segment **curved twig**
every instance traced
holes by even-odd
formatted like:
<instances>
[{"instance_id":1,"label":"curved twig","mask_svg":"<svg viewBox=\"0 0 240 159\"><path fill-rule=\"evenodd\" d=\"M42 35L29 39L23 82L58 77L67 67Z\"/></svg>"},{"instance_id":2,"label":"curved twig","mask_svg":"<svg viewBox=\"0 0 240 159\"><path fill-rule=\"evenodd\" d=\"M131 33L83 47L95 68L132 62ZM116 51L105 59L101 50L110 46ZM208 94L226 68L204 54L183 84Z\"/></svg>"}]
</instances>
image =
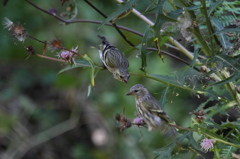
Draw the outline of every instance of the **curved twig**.
<instances>
[{"instance_id":1,"label":"curved twig","mask_svg":"<svg viewBox=\"0 0 240 159\"><path fill-rule=\"evenodd\" d=\"M130 41L126 38L126 37L118 27L111 19L110 22L111 22L113 26L118 32L122 37L130 46L135 47L135 45ZM89 5L96 11L105 18L107 18L107 16L97 8L91 3L87 0L83 0Z\"/></svg>"}]
</instances>

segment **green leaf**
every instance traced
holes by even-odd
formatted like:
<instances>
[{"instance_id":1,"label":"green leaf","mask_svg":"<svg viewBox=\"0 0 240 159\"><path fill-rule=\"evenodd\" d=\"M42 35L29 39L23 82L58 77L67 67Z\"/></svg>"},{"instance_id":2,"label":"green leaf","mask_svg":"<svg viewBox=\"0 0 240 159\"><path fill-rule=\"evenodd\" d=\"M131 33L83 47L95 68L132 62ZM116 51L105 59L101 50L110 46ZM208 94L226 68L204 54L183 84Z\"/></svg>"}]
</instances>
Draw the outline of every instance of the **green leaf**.
<instances>
[{"instance_id":1,"label":"green leaf","mask_svg":"<svg viewBox=\"0 0 240 159\"><path fill-rule=\"evenodd\" d=\"M200 52L198 47L194 47L194 57L191 63L192 66L194 66L198 57L198 56Z\"/></svg>"},{"instance_id":2,"label":"green leaf","mask_svg":"<svg viewBox=\"0 0 240 159\"><path fill-rule=\"evenodd\" d=\"M66 71L70 71L69 70L81 67L91 67L90 63L86 61L82 60L76 60L76 63L73 65L69 65L58 72L58 74L62 73Z\"/></svg>"},{"instance_id":3,"label":"green leaf","mask_svg":"<svg viewBox=\"0 0 240 159\"><path fill-rule=\"evenodd\" d=\"M87 97L91 96L90 95L92 90L92 86L90 85L88 86L88 90Z\"/></svg>"},{"instance_id":4,"label":"green leaf","mask_svg":"<svg viewBox=\"0 0 240 159\"><path fill-rule=\"evenodd\" d=\"M168 145L162 148L158 149L154 151L153 152L153 153L159 155L155 158L164 159L166 158L167 159L171 158L171 154L173 149L176 145L176 142L173 142ZM185 139L185 137L186 139L188 135L192 133L193 132L189 132L188 131L184 132L184 134L178 137L176 138L178 139L176 139L178 143L179 143Z\"/></svg>"},{"instance_id":5,"label":"green leaf","mask_svg":"<svg viewBox=\"0 0 240 159\"><path fill-rule=\"evenodd\" d=\"M223 112L231 108L232 108L232 106L227 104L224 104L220 106L218 105L216 105L216 106L205 109L205 110L207 113L206 117L210 119L211 118L216 114L221 113L219 112Z\"/></svg>"},{"instance_id":6,"label":"green leaf","mask_svg":"<svg viewBox=\"0 0 240 159\"><path fill-rule=\"evenodd\" d=\"M164 147L157 150L153 151L154 154L159 155L155 158L161 159L163 159L167 158L167 159L171 158L171 153L172 153L174 146L175 148L176 143L174 142L173 142L168 145Z\"/></svg>"},{"instance_id":7,"label":"green leaf","mask_svg":"<svg viewBox=\"0 0 240 159\"><path fill-rule=\"evenodd\" d=\"M168 13L167 16L173 19L177 20L178 17L182 15L183 15L184 12L189 11L193 11L199 9L200 9L201 5L195 5L188 7L184 7L184 9L178 9L174 11Z\"/></svg>"},{"instance_id":8,"label":"green leaf","mask_svg":"<svg viewBox=\"0 0 240 159\"><path fill-rule=\"evenodd\" d=\"M240 73L236 74L238 75L234 74L227 78L221 81L217 82L214 84L212 85L218 86L216 85L221 85L226 84L235 80L239 78L240 74Z\"/></svg>"},{"instance_id":9,"label":"green leaf","mask_svg":"<svg viewBox=\"0 0 240 159\"><path fill-rule=\"evenodd\" d=\"M200 133L208 137L213 138L216 140L225 141L225 138L221 136L216 134L215 132L211 132L212 129L210 129L206 127L202 127L198 130L200 130Z\"/></svg>"},{"instance_id":10,"label":"green leaf","mask_svg":"<svg viewBox=\"0 0 240 159\"><path fill-rule=\"evenodd\" d=\"M236 147L230 146L226 146L226 148L223 148L221 152L221 157L224 158L230 158L232 155L232 153L236 153L237 149Z\"/></svg>"},{"instance_id":11,"label":"green leaf","mask_svg":"<svg viewBox=\"0 0 240 159\"><path fill-rule=\"evenodd\" d=\"M221 149L218 149L215 145L214 150L214 155L215 153L214 158L214 159L218 159L221 158L219 154L220 150Z\"/></svg>"},{"instance_id":12,"label":"green leaf","mask_svg":"<svg viewBox=\"0 0 240 159\"><path fill-rule=\"evenodd\" d=\"M226 0L218 0L214 3L210 3L210 6L207 12L209 17L210 17L211 13L221 4Z\"/></svg>"},{"instance_id":13,"label":"green leaf","mask_svg":"<svg viewBox=\"0 0 240 159\"><path fill-rule=\"evenodd\" d=\"M202 109L200 108L204 108L209 102L214 101L214 98L210 97L206 100L206 101L200 104L196 110L198 111Z\"/></svg>"},{"instance_id":14,"label":"green leaf","mask_svg":"<svg viewBox=\"0 0 240 159\"><path fill-rule=\"evenodd\" d=\"M142 14L150 13L151 11L155 10L155 6L154 2L155 4L157 0L152 0L152 2L147 6L145 10ZM152 8L152 6L153 6L153 7Z\"/></svg>"},{"instance_id":15,"label":"green leaf","mask_svg":"<svg viewBox=\"0 0 240 159\"><path fill-rule=\"evenodd\" d=\"M99 29L105 24L117 17L128 10L133 8L133 4L134 4L136 0L131 0L127 2L121 4L121 6L117 8L117 10L110 14L103 22L99 27L98 29Z\"/></svg>"},{"instance_id":16,"label":"green leaf","mask_svg":"<svg viewBox=\"0 0 240 159\"><path fill-rule=\"evenodd\" d=\"M193 148L194 148L199 151L202 151L198 143L194 140L193 135L192 131L191 133L190 131L188 135L187 136L187 137L189 141L189 144L193 146Z\"/></svg>"},{"instance_id":17,"label":"green leaf","mask_svg":"<svg viewBox=\"0 0 240 159\"><path fill-rule=\"evenodd\" d=\"M90 83L88 87L87 97L89 97L92 91L92 85ZM94 78L96 78L97 74L99 73L100 69L97 69L95 72Z\"/></svg>"},{"instance_id":18,"label":"green leaf","mask_svg":"<svg viewBox=\"0 0 240 159\"><path fill-rule=\"evenodd\" d=\"M154 25L153 28L156 34L156 37L159 37L160 36L160 32L162 25L166 22L173 21L171 22L176 22L176 20L174 19L172 19L164 15L163 11L163 7L166 0L159 0L157 5L156 10L157 17Z\"/></svg>"},{"instance_id":19,"label":"green leaf","mask_svg":"<svg viewBox=\"0 0 240 159\"><path fill-rule=\"evenodd\" d=\"M167 94L168 94L169 86L168 86L163 90L162 95L160 100L160 104L162 108L165 106L166 102Z\"/></svg>"},{"instance_id":20,"label":"green leaf","mask_svg":"<svg viewBox=\"0 0 240 159\"><path fill-rule=\"evenodd\" d=\"M222 45L225 49L229 49L232 45L227 39L226 35L222 33L218 33L220 34L216 34L220 36L220 41ZM214 17L210 17L211 22L214 27L216 28L217 32L224 29L224 28L220 22L219 21L219 20Z\"/></svg>"},{"instance_id":21,"label":"green leaf","mask_svg":"<svg viewBox=\"0 0 240 159\"><path fill-rule=\"evenodd\" d=\"M94 80L94 75L95 69L93 61L92 62L91 58L89 58L86 54L82 57L85 59L90 63L92 68L91 75L91 85L94 86L95 85Z\"/></svg>"},{"instance_id":22,"label":"green leaf","mask_svg":"<svg viewBox=\"0 0 240 159\"><path fill-rule=\"evenodd\" d=\"M219 31L216 32L216 34L227 32L240 32L240 27L235 27L237 28L229 28L223 29Z\"/></svg>"}]
</instances>

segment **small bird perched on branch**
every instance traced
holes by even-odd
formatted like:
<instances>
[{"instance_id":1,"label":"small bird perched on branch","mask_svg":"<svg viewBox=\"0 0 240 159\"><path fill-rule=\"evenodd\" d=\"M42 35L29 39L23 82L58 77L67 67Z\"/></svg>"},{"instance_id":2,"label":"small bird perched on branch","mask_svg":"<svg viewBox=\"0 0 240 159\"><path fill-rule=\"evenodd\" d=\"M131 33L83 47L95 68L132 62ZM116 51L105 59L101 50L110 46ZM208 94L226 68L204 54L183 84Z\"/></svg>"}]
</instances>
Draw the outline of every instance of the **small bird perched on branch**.
<instances>
[{"instance_id":1,"label":"small bird perched on branch","mask_svg":"<svg viewBox=\"0 0 240 159\"><path fill-rule=\"evenodd\" d=\"M136 103L137 113L138 111L139 116L143 118L145 122L148 126L148 130L150 131L154 128L158 130L162 133L167 135L174 134L176 130L170 125L175 125L175 122L170 120L169 116L165 113L161 107L158 102L149 92L144 86L140 84L137 84L132 87L131 87L129 93L128 91L127 95L133 95L135 99Z\"/></svg>"},{"instance_id":2,"label":"small bird perched on branch","mask_svg":"<svg viewBox=\"0 0 240 159\"><path fill-rule=\"evenodd\" d=\"M116 47L111 45L105 38L106 37L98 36L102 41L102 48L98 50L100 55L100 57L103 63L109 71L113 73L114 78L120 81L127 83L130 76L128 72L129 63L128 63L127 59Z\"/></svg>"}]
</instances>

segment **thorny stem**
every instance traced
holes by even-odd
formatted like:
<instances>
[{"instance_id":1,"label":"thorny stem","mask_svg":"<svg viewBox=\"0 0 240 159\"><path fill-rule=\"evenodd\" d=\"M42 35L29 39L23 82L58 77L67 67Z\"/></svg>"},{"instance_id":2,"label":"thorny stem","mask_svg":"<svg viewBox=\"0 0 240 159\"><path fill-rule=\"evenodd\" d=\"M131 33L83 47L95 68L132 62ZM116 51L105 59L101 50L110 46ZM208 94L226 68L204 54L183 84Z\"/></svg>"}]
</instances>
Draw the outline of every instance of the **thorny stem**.
<instances>
[{"instance_id":1,"label":"thorny stem","mask_svg":"<svg viewBox=\"0 0 240 159\"><path fill-rule=\"evenodd\" d=\"M219 142L229 145L235 147L240 148L240 145L236 145L227 141L223 140L219 138L217 138L208 134L209 133L202 132L200 129L200 133L210 138L214 139ZM194 130L197 132L199 131Z\"/></svg>"},{"instance_id":2,"label":"thorny stem","mask_svg":"<svg viewBox=\"0 0 240 159\"><path fill-rule=\"evenodd\" d=\"M229 145L235 147L240 148L240 145L237 145L226 141L219 138L215 137L211 135L206 132L201 131L200 127L198 130L197 130L189 128L187 128L171 124L169 124L169 125L178 129L189 131L194 132L198 132L198 133L200 132L201 134L213 139L214 139L219 142ZM139 126L139 125L139 124L132 124L135 125ZM146 124L142 125L140 125L141 126L145 126Z\"/></svg>"},{"instance_id":3,"label":"thorny stem","mask_svg":"<svg viewBox=\"0 0 240 159\"><path fill-rule=\"evenodd\" d=\"M200 132L201 134L213 139L214 139L219 142L229 145L235 147L240 148L240 145L236 145L232 143L226 141L219 138L217 138L213 136L212 136L209 134L205 132L201 131L200 127L199 130L197 130L186 128L180 126L174 125L170 125L179 129L190 131L195 132Z\"/></svg>"},{"instance_id":4,"label":"thorny stem","mask_svg":"<svg viewBox=\"0 0 240 159\"><path fill-rule=\"evenodd\" d=\"M188 87L182 86L178 84L172 83L166 80L163 80L156 78L153 76L143 74L129 73L132 75L140 76L152 79L160 82L174 87L179 88L183 90L185 90L198 94L206 95L207 93L203 91L200 91L192 89Z\"/></svg>"},{"instance_id":5,"label":"thorny stem","mask_svg":"<svg viewBox=\"0 0 240 159\"><path fill-rule=\"evenodd\" d=\"M35 55L39 57L40 57L51 60L56 61L63 62L67 62L63 60L50 57L39 54L33 54ZM59 47L59 49L62 49L70 52L73 53L73 54L78 56L82 58L84 56L80 54L71 50L67 49L63 47ZM33 37L28 35L28 37L41 43L52 46L53 45L44 41L42 41ZM93 64L96 65L100 68L101 68L101 65L100 65L96 63ZM90 67L92 67L90 65L88 66L89 65L85 65L83 66ZM83 64L78 64L81 65Z\"/></svg>"}]
</instances>

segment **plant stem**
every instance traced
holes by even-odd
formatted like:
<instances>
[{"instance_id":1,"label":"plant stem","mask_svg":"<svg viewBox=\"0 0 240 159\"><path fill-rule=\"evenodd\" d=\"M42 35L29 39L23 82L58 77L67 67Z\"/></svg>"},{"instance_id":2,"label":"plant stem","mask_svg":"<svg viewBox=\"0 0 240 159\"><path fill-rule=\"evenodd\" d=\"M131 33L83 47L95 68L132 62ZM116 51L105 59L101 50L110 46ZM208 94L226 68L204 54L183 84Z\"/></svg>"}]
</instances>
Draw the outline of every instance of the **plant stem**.
<instances>
[{"instance_id":1,"label":"plant stem","mask_svg":"<svg viewBox=\"0 0 240 159\"><path fill-rule=\"evenodd\" d=\"M37 53L33 54L33 55L46 59L59 62L66 62L66 61L59 59L46 56L41 54L35 54Z\"/></svg>"},{"instance_id":2,"label":"plant stem","mask_svg":"<svg viewBox=\"0 0 240 159\"><path fill-rule=\"evenodd\" d=\"M214 137L204 132L203 133L200 129L200 133L204 135L217 141L231 146L238 148L240 148L240 145L236 145L232 143L226 141L219 138Z\"/></svg>"},{"instance_id":3,"label":"plant stem","mask_svg":"<svg viewBox=\"0 0 240 159\"><path fill-rule=\"evenodd\" d=\"M132 75L140 76L152 79L168 85L179 88L185 90L198 94L206 95L207 93L202 91L194 90L188 87L186 87L176 84L166 81L156 78L155 77L143 74L129 73Z\"/></svg>"},{"instance_id":4,"label":"plant stem","mask_svg":"<svg viewBox=\"0 0 240 159\"><path fill-rule=\"evenodd\" d=\"M54 58L40 54L35 54L37 53L33 54L33 55L46 59L54 61L66 63L66 61L60 59ZM77 63L74 64L79 65L85 67L93 67L91 65L88 65ZM102 69L102 67L96 66L94 66L94 68L98 69Z\"/></svg>"},{"instance_id":5,"label":"plant stem","mask_svg":"<svg viewBox=\"0 0 240 159\"><path fill-rule=\"evenodd\" d=\"M203 14L205 17L207 26L208 34L209 36L210 34L210 42L211 48L211 52L209 52L209 54L214 55L214 52L215 48L214 50L213 36L211 36L212 34L212 26L209 18L207 13L207 9L205 0L201 0L202 7L201 11L202 9Z\"/></svg>"}]
</instances>

